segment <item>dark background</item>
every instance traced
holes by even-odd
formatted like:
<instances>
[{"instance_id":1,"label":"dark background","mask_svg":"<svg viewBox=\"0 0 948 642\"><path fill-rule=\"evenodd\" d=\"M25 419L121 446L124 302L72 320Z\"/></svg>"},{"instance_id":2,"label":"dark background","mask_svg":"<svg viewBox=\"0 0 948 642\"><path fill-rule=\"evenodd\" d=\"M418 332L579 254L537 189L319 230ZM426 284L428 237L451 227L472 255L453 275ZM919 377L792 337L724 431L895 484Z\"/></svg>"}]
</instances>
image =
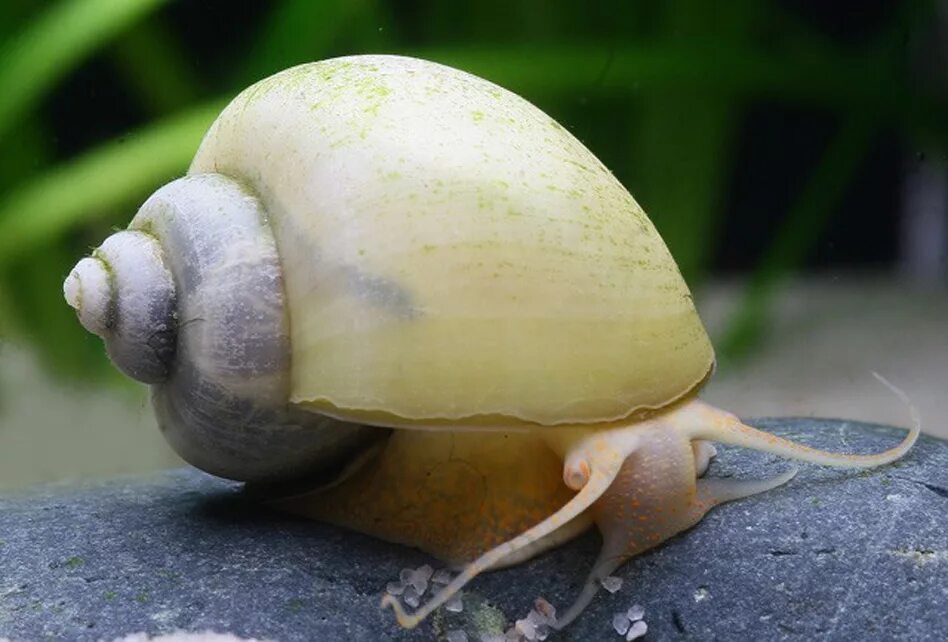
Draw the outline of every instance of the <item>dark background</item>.
<instances>
[{"instance_id":1,"label":"dark background","mask_svg":"<svg viewBox=\"0 0 948 642\"><path fill-rule=\"evenodd\" d=\"M759 98L742 106L735 128L721 203L726 215L708 266L712 270L740 271L753 269L774 229L786 215L813 165L818 162L838 121L836 114L820 109L785 105ZM901 140L898 132L886 127L876 135L823 236L806 259L807 267L888 266L898 259L898 216L902 178L914 141ZM52 93L41 110L55 140L55 157L67 158L104 139L115 137L148 121L148 107L127 91L107 53L85 63ZM230 90L234 53L251 51L260 26L273 10L273 3L212 1L171 3L152 19L164 24L192 64L192 73L199 82L201 95L210 97ZM529 55L529 38L524 38L527 25L539 17L528 14L527 5L550 18L557 4L502 2L468 3L489 5L487 24L472 21L471 11L456 10L458 21L429 22L433 2L411 0L382 3L393 33L388 39L408 49L440 43L508 42L526 47L522 55ZM635 174L622 140L632 136L627 110L635 107L626 101L582 94L556 100L534 100L571 130L611 168L650 213L648 194L637 188ZM777 2L781 9L839 47L856 49L893 25L900 11L900 3L887 0L810 2ZM631 35L658 30L661 12L657 6L615 12L623 3L583 3L582 22L568 21L570 38L601 43L603 83L608 78L611 47ZM325 52L325 57L365 51L344 40ZM907 45L913 34L906 29L898 63L905 66ZM761 40L780 23L759 27ZM550 29L558 38L567 35Z\"/></svg>"},{"instance_id":2,"label":"dark background","mask_svg":"<svg viewBox=\"0 0 948 642\"><path fill-rule=\"evenodd\" d=\"M948 13L939 2L738 0L729 1L601 2L383 0L250 2L151 2L152 6L71 56L34 97L19 103L19 111L0 124L4 155L0 170L0 335L30 340L57 373L107 373L98 342L82 332L61 300L60 282L74 262L116 226L123 227L150 191L186 170L186 163L139 172L120 195L96 196L96 186L66 172L116 140L132 149L140 135L212 100L226 99L259 78L296 63L351 53L383 52L419 55L475 72L527 97L566 126L611 168L652 217L693 288L710 277L745 276L746 297L719 349L725 357L747 351L764 326L769 296L786 276L803 271L846 273L857 269L898 273L905 264L906 185L923 166L944 169L948 124L944 116L946 58L938 37ZM4 86L4 66L29 42L41 44L32 55L43 55L43 24L71 6L101 4L84 19L102 21L104 0L46 2L15 0L0 10L7 63L0 62L0 89L14 99L35 76ZM56 188L89 200L60 222L30 228L30 220L56 219ZM182 159L195 149L199 136L180 141ZM943 265L925 278L943 282L948 268ZM67 30L82 24L61 19Z\"/></svg>"}]
</instances>

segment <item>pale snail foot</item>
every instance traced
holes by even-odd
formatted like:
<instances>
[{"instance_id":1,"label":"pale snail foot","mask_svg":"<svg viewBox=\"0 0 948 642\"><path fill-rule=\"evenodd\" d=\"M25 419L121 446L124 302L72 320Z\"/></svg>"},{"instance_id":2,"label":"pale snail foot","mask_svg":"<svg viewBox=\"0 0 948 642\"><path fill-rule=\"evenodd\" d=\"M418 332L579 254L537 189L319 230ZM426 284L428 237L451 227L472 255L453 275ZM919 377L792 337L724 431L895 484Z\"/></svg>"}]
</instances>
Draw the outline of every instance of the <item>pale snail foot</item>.
<instances>
[{"instance_id":1,"label":"pale snail foot","mask_svg":"<svg viewBox=\"0 0 948 642\"><path fill-rule=\"evenodd\" d=\"M710 509L719 504L772 489L790 480L797 472L796 468L768 480L695 479L706 471L709 461L716 451L709 442L690 440L686 430L679 430L675 422L649 421L638 429L638 446L625 460L619 474L611 486L593 506L591 512L603 539L602 548L578 597L557 621L555 628L561 629L571 623L593 600L604 580L631 558L656 546L698 523Z\"/></svg>"},{"instance_id":2,"label":"pale snail foot","mask_svg":"<svg viewBox=\"0 0 948 642\"><path fill-rule=\"evenodd\" d=\"M921 430L913 409L913 427L900 444L884 452L872 455L839 454L814 449L747 426L732 414L693 399L646 420L600 429L550 431L549 446L564 458L563 482L578 493L562 508L532 528L482 555L470 565L434 598L411 615L391 596L384 597L381 605L393 607L400 625L413 628L478 574L514 557L588 510L603 537L603 547L579 597L557 622L556 628L563 628L580 614L596 595L601 581L630 558L695 525L715 505L770 490L784 484L796 474L795 468L767 480L696 479L713 454L713 447L700 441L711 439L799 460L840 467L873 467L901 458L914 442Z\"/></svg>"},{"instance_id":3,"label":"pale snail foot","mask_svg":"<svg viewBox=\"0 0 948 642\"><path fill-rule=\"evenodd\" d=\"M455 570L554 513L575 494L562 483L562 460L535 435L522 432L490 433L408 430L397 430L371 456L371 460L334 483L273 502L281 509L421 549ZM590 526L592 520L581 516L498 564L510 565L569 540Z\"/></svg>"},{"instance_id":4,"label":"pale snail foot","mask_svg":"<svg viewBox=\"0 0 948 642\"><path fill-rule=\"evenodd\" d=\"M881 453L866 455L825 452L786 440L743 424L737 416L694 399L639 427L639 444L626 460L614 483L591 510L603 538L602 550L579 597L557 622L556 628L565 627L581 613L597 593L601 581L630 558L693 526L714 506L777 488L791 480L799 470L794 467L772 478L760 480L698 479L706 470L710 459L716 452L713 446L697 438L712 439L790 458L829 466L865 468L886 464L903 456L914 443L920 431L918 414L903 392L877 374L877 378L905 403L912 418L913 426L900 444Z\"/></svg>"},{"instance_id":5,"label":"pale snail foot","mask_svg":"<svg viewBox=\"0 0 948 642\"><path fill-rule=\"evenodd\" d=\"M616 478L623 461L636 442L626 430L619 435L614 431L593 431L588 428L565 428L552 432L550 448L565 457L561 479L568 487L576 491L575 495L560 508L537 524L509 540L491 549L469 564L453 580L428 602L409 615L397 599L390 595L383 596L381 606L393 608L400 626L413 629L431 613L446 602L480 573L515 560L525 559L536 552L537 548L564 534L578 534L578 525L588 523L586 512L607 490Z\"/></svg>"}]
</instances>

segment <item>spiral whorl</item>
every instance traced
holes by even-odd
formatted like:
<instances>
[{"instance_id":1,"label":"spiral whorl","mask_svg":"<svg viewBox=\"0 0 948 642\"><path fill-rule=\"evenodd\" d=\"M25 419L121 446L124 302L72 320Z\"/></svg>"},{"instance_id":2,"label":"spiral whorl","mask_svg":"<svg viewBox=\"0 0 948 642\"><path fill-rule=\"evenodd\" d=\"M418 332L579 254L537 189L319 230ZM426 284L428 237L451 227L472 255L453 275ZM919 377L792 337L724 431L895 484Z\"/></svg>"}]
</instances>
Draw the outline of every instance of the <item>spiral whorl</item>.
<instances>
[{"instance_id":1,"label":"spiral whorl","mask_svg":"<svg viewBox=\"0 0 948 642\"><path fill-rule=\"evenodd\" d=\"M158 383L166 380L170 372L176 344L175 289L171 273L165 264L161 247L156 239L141 231L122 231L110 236L92 256L80 260L64 282L64 294L68 303L76 310L81 323L89 331L103 338L111 359L126 375L146 383Z\"/></svg>"},{"instance_id":2,"label":"spiral whorl","mask_svg":"<svg viewBox=\"0 0 948 642\"><path fill-rule=\"evenodd\" d=\"M341 422L290 406L291 358L288 311L283 286L282 265L263 202L240 182L219 174L188 175L160 188L142 205L128 229L111 235L90 257L80 260L64 282L64 294L85 328L103 338L112 361L129 376L152 385L152 398L159 425L172 447L186 460L205 471L232 479L268 483L307 478L338 469L372 441L385 437L386 431Z\"/></svg>"},{"instance_id":3,"label":"spiral whorl","mask_svg":"<svg viewBox=\"0 0 948 642\"><path fill-rule=\"evenodd\" d=\"M76 310L80 322L88 331L101 337L107 334L110 323L109 319L113 296L108 268L99 258L87 257L79 261L64 282L63 289L65 298L69 305Z\"/></svg>"}]
</instances>

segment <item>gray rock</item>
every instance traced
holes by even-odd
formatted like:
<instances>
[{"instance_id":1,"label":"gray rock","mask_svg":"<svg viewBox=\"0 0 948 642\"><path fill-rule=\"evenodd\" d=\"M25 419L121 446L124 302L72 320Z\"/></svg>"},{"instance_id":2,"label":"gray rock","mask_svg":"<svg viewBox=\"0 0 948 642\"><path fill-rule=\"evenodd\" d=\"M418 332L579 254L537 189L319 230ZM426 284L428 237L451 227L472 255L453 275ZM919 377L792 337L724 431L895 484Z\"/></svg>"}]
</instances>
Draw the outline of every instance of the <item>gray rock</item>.
<instances>
[{"instance_id":1,"label":"gray rock","mask_svg":"<svg viewBox=\"0 0 948 642\"><path fill-rule=\"evenodd\" d=\"M403 569L432 561L421 553L321 524L298 520L257 506L241 494L238 486L187 469L151 477L120 480L87 488L44 487L0 498L0 636L20 640L109 640L131 632L214 631L279 640L424 640L442 636L449 629L465 626L473 642L475 631L526 616L538 594L563 609L572 600L594 557L598 537L591 533L530 563L479 577L465 592L463 613L440 613L413 632L399 630L391 614L377 608L382 590ZM948 613L948 442L924 437L905 459L888 467L862 473L807 466L784 488L717 508L696 527L622 567L623 588L613 595L603 591L580 619L555 640L622 640L612 629L612 616L637 602L645 607L646 640L686 639L944 640ZM839 421L785 420L756 421L760 427L821 448L859 452L877 451L890 446L904 433L885 427ZM722 447L709 475L763 477L784 469L787 464L771 456Z\"/></svg>"}]
</instances>

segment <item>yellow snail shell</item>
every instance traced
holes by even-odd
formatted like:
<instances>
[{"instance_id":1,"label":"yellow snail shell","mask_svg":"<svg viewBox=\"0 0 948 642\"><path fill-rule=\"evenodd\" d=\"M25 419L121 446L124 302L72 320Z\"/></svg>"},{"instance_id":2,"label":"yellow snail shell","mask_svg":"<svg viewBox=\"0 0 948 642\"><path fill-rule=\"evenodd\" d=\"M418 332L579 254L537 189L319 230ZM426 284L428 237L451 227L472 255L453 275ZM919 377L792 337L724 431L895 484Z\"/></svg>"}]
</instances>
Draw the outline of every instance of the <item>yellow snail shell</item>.
<instances>
[{"instance_id":1,"label":"yellow snail shell","mask_svg":"<svg viewBox=\"0 0 948 642\"><path fill-rule=\"evenodd\" d=\"M713 350L676 264L645 213L611 173L563 127L525 100L485 80L435 63L395 56L352 56L295 67L263 80L238 95L211 126L186 176L160 188L128 225L75 267L63 287L85 328L103 337L113 362L129 375L152 385L158 422L174 447L192 464L217 474L260 484L316 476L328 484L285 503L285 508L422 548L445 559L471 563L445 590L411 616L391 598L401 623L412 627L481 571L525 559L596 524L603 536L603 551L579 598L558 623L565 626L593 597L601 579L628 558L695 524L714 505L777 487L794 472L761 481L698 480L714 451L704 440L716 440L827 465L869 467L901 458L918 436L918 422L900 445L875 456L824 453L763 433L695 398L714 366ZM460 529L457 515L474 517Z\"/></svg>"}]
</instances>

